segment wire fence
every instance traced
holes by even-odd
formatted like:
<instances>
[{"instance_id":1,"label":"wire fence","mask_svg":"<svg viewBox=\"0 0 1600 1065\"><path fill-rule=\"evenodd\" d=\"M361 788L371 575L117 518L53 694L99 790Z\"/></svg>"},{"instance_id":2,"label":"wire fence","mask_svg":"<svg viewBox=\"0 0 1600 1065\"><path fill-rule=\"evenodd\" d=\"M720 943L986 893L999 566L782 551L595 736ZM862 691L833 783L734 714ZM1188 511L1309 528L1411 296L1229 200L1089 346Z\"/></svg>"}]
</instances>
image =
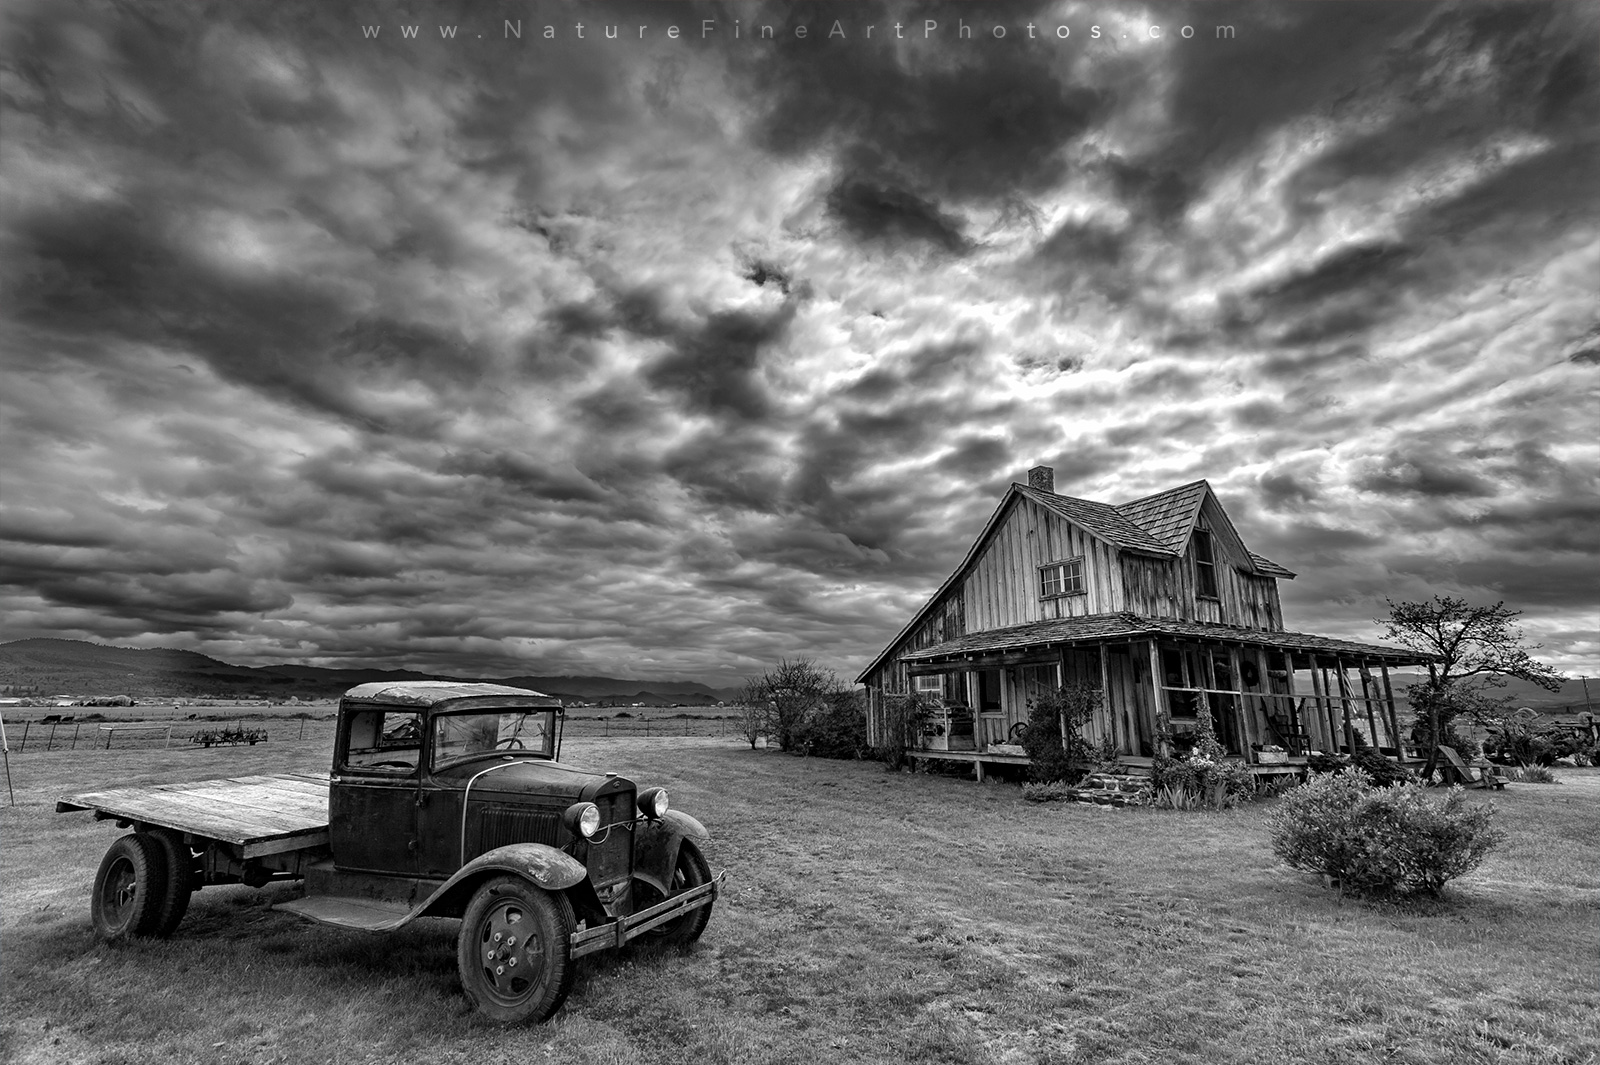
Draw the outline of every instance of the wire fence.
<instances>
[{"instance_id":1,"label":"wire fence","mask_svg":"<svg viewBox=\"0 0 1600 1065\"><path fill-rule=\"evenodd\" d=\"M324 712L263 717L246 713L233 718L212 715L206 719L183 717L114 720L57 718L14 720L7 723L8 753L20 754L99 750L164 749L312 742L330 744L334 728L334 715ZM564 737L571 739L638 739L684 737L740 737L743 733L742 717L736 713L714 715L658 712L652 715L624 711L612 716L568 714L564 724Z\"/></svg>"}]
</instances>

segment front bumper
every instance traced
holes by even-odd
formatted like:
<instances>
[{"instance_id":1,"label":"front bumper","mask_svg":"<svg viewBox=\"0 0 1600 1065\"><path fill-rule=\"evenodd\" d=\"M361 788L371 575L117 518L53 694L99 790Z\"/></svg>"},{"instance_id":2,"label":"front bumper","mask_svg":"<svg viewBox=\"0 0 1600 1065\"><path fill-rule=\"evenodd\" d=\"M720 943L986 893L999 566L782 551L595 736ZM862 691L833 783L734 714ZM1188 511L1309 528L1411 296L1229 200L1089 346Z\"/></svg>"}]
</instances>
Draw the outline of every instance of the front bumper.
<instances>
[{"instance_id":1,"label":"front bumper","mask_svg":"<svg viewBox=\"0 0 1600 1065\"><path fill-rule=\"evenodd\" d=\"M569 943L569 956L574 959L603 950L620 947L640 935L695 909L712 904L719 895L722 882L726 875L725 871L710 882L690 889L678 895L626 917L572 933Z\"/></svg>"}]
</instances>

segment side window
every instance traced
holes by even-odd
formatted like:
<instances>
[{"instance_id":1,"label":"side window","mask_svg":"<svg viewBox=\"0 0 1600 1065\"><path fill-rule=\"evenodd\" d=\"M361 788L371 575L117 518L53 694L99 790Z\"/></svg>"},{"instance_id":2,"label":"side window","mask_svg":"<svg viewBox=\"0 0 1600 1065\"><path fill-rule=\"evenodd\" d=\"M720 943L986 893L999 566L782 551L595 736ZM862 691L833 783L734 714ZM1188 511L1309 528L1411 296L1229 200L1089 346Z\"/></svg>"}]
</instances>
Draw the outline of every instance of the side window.
<instances>
[{"instance_id":1,"label":"side window","mask_svg":"<svg viewBox=\"0 0 1600 1065\"><path fill-rule=\"evenodd\" d=\"M422 731L422 716L416 712L388 710L370 710L350 713L345 767L354 770L401 774L415 772L420 762Z\"/></svg>"}]
</instances>

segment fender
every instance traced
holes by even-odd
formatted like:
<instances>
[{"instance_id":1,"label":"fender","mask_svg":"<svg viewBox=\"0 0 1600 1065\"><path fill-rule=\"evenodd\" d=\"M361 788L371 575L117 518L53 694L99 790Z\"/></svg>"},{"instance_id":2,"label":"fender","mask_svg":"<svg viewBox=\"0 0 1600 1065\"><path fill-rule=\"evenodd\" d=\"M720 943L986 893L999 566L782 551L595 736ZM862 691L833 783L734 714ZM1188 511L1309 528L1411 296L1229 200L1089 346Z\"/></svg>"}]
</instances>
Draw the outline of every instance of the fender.
<instances>
[{"instance_id":1,"label":"fender","mask_svg":"<svg viewBox=\"0 0 1600 1065\"><path fill-rule=\"evenodd\" d=\"M648 883L664 896L668 894L682 839L690 839L700 844L710 839L709 833L699 821L689 815L669 809L662 819L643 823L635 828L634 877Z\"/></svg>"},{"instance_id":2,"label":"fender","mask_svg":"<svg viewBox=\"0 0 1600 1065\"><path fill-rule=\"evenodd\" d=\"M546 891L556 892L563 891L585 881L588 873L583 864L564 852L548 845L536 843L515 843L491 850L472 859L445 882L424 904L407 917L407 921L419 917L459 917L464 911L480 880L489 874L508 873L523 877Z\"/></svg>"}]
</instances>

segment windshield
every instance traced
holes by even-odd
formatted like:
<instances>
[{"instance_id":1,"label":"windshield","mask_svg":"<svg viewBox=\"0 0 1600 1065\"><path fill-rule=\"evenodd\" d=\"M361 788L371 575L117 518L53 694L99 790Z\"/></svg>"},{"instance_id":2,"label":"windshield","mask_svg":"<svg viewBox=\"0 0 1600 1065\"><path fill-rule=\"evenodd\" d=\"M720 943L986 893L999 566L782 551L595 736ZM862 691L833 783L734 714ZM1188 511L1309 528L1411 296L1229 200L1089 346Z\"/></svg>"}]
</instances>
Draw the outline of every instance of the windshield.
<instances>
[{"instance_id":1,"label":"windshield","mask_svg":"<svg viewBox=\"0 0 1600 1065\"><path fill-rule=\"evenodd\" d=\"M555 738L555 709L475 711L441 715L435 718L432 763L434 769L456 761L485 754L522 752L553 757Z\"/></svg>"}]
</instances>

